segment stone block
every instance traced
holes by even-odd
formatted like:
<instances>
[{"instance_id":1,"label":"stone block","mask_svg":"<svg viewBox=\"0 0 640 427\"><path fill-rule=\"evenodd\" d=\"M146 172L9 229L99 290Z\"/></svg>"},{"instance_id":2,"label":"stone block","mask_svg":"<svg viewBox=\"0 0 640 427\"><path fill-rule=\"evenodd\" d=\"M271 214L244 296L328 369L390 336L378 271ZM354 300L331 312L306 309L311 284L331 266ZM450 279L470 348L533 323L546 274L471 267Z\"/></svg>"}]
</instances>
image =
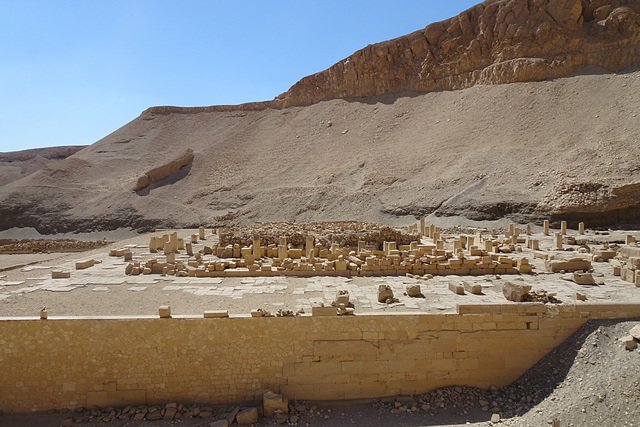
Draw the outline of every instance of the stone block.
<instances>
[{"instance_id":1,"label":"stone block","mask_svg":"<svg viewBox=\"0 0 640 427\"><path fill-rule=\"evenodd\" d=\"M80 270L88 268L93 266L97 263L99 263L99 262L93 259L89 259L91 260L80 261L75 263L75 266L76 270Z\"/></svg>"},{"instance_id":2,"label":"stone block","mask_svg":"<svg viewBox=\"0 0 640 427\"><path fill-rule=\"evenodd\" d=\"M204 312L204 318L225 318L229 317L229 315L228 310L209 310Z\"/></svg>"},{"instance_id":3,"label":"stone block","mask_svg":"<svg viewBox=\"0 0 640 427\"><path fill-rule=\"evenodd\" d=\"M638 344L638 342L633 336L629 335L628 335L621 338L620 339L621 342L624 343L627 350L632 350L636 348Z\"/></svg>"},{"instance_id":4,"label":"stone block","mask_svg":"<svg viewBox=\"0 0 640 427\"><path fill-rule=\"evenodd\" d=\"M209 422L209 427L228 427L229 425L229 421L225 419L221 419L223 420L217 420L210 423Z\"/></svg>"},{"instance_id":5,"label":"stone block","mask_svg":"<svg viewBox=\"0 0 640 427\"><path fill-rule=\"evenodd\" d=\"M507 300L517 302L521 302L524 296L531 290L532 286L530 285L520 284L512 282L505 282L502 287L503 287L503 294Z\"/></svg>"},{"instance_id":6,"label":"stone block","mask_svg":"<svg viewBox=\"0 0 640 427\"><path fill-rule=\"evenodd\" d=\"M635 325L629 332L629 334L637 340L640 340L640 325Z\"/></svg>"},{"instance_id":7,"label":"stone block","mask_svg":"<svg viewBox=\"0 0 640 427\"><path fill-rule=\"evenodd\" d=\"M462 284L465 290L466 291L472 294L479 295L483 294L482 293L482 285L478 284L475 284L467 281L463 281Z\"/></svg>"},{"instance_id":8,"label":"stone block","mask_svg":"<svg viewBox=\"0 0 640 427\"><path fill-rule=\"evenodd\" d=\"M70 278L71 273L66 271L55 270L53 271L52 272L52 279L59 279Z\"/></svg>"},{"instance_id":9,"label":"stone block","mask_svg":"<svg viewBox=\"0 0 640 427\"><path fill-rule=\"evenodd\" d=\"M335 302L338 306L341 304L345 304L343 305L348 306L350 302L350 298L349 293L347 290L338 290L336 296Z\"/></svg>"},{"instance_id":10,"label":"stone block","mask_svg":"<svg viewBox=\"0 0 640 427\"><path fill-rule=\"evenodd\" d=\"M418 284L414 284L412 285L407 285L406 290L407 296L414 298L424 297L421 291L421 286Z\"/></svg>"},{"instance_id":11,"label":"stone block","mask_svg":"<svg viewBox=\"0 0 640 427\"><path fill-rule=\"evenodd\" d=\"M237 424L242 425L249 425L257 423L259 419L258 408L256 407L250 407L252 408L241 409L236 415L235 420Z\"/></svg>"},{"instance_id":12,"label":"stone block","mask_svg":"<svg viewBox=\"0 0 640 427\"><path fill-rule=\"evenodd\" d=\"M171 316L171 310L170 306L160 306L159 309L159 317L162 318L170 318Z\"/></svg>"},{"instance_id":13,"label":"stone block","mask_svg":"<svg viewBox=\"0 0 640 427\"><path fill-rule=\"evenodd\" d=\"M378 290L378 296L377 298L378 302L384 303L391 299L391 301L394 297L394 296L393 292L390 286L382 284L383 285L379 285Z\"/></svg>"},{"instance_id":14,"label":"stone block","mask_svg":"<svg viewBox=\"0 0 640 427\"><path fill-rule=\"evenodd\" d=\"M568 272L579 271L589 271L591 268L591 262L584 259L576 258L577 259L565 260L549 260L545 261L545 267L548 272L557 272L564 271Z\"/></svg>"},{"instance_id":15,"label":"stone block","mask_svg":"<svg viewBox=\"0 0 640 427\"><path fill-rule=\"evenodd\" d=\"M276 393L269 391L263 394L263 399L264 417L270 417L274 416L276 410L282 413L288 413L289 410L288 405L288 400L281 395Z\"/></svg>"},{"instance_id":16,"label":"stone block","mask_svg":"<svg viewBox=\"0 0 640 427\"><path fill-rule=\"evenodd\" d=\"M456 294L460 295L464 295L465 294L465 290L463 286L459 283L451 281L448 285L450 291L451 291Z\"/></svg>"}]
</instances>

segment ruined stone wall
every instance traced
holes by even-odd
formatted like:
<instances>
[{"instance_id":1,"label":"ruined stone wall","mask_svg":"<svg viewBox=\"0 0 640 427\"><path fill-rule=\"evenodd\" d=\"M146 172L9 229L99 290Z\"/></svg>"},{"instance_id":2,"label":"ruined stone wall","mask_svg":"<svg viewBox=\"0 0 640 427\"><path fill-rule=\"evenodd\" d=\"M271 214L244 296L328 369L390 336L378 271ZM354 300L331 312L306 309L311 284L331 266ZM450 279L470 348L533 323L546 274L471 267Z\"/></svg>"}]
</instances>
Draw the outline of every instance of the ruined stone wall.
<instances>
[{"instance_id":1,"label":"ruined stone wall","mask_svg":"<svg viewBox=\"0 0 640 427\"><path fill-rule=\"evenodd\" d=\"M335 317L255 318L244 317L220 319L192 318L170 318L53 319L48 320L4 319L0 321L0 366L4 367L0 382L0 410L7 412L46 410L50 408L162 403L172 401L207 403L245 402L259 400L264 390L271 389L293 399L347 399L418 393L449 385L498 386L509 384L591 318L623 318L640 317L640 306L631 304L552 306L531 304L465 305L459 307L459 314L425 315L378 315Z\"/></svg>"}]
</instances>

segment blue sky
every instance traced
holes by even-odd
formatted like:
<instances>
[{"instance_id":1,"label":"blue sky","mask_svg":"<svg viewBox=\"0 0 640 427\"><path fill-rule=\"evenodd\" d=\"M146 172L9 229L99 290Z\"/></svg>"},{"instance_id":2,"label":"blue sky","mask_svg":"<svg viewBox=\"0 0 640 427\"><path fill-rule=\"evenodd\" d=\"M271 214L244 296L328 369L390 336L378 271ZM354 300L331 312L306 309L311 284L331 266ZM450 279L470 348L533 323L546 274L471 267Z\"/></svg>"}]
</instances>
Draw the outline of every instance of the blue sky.
<instances>
[{"instance_id":1,"label":"blue sky","mask_svg":"<svg viewBox=\"0 0 640 427\"><path fill-rule=\"evenodd\" d=\"M303 77L323 70L367 45L401 36L422 28L430 23L451 17L472 6L480 0L306 1L193 0L189 1L137 0L120 1L74 0L1 0L0 10L0 152L59 145L89 145L132 120L148 107L158 105L194 106L232 104L273 99Z\"/></svg>"}]
</instances>

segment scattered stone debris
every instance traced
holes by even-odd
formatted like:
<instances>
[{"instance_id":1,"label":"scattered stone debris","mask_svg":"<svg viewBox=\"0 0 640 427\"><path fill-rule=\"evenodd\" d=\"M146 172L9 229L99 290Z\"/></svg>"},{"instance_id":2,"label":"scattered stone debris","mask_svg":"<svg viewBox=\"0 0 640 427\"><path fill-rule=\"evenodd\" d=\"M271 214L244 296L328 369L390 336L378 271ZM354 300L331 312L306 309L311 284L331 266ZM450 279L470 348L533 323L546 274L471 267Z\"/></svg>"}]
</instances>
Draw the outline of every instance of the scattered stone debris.
<instances>
[{"instance_id":1,"label":"scattered stone debris","mask_svg":"<svg viewBox=\"0 0 640 427\"><path fill-rule=\"evenodd\" d=\"M40 252L44 253L63 252L77 252L93 250L114 243L111 241L101 240L95 241L78 241L70 239L62 239L58 240L23 240L19 241L13 240L0 240L0 253L17 254L21 254L36 253Z\"/></svg>"},{"instance_id":2,"label":"scattered stone debris","mask_svg":"<svg viewBox=\"0 0 640 427\"><path fill-rule=\"evenodd\" d=\"M548 293L543 290L538 291L531 291L526 294L522 297L522 302L537 302L559 304L563 302L556 298L556 293Z\"/></svg>"}]
</instances>

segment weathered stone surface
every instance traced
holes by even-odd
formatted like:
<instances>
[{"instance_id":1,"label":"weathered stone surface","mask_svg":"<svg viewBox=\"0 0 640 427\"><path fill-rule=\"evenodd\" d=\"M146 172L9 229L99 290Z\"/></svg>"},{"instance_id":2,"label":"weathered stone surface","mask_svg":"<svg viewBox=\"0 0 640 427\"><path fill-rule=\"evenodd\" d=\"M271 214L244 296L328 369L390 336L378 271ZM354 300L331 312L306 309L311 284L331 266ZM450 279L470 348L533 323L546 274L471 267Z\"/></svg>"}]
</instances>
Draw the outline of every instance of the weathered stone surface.
<instances>
[{"instance_id":1,"label":"weathered stone surface","mask_svg":"<svg viewBox=\"0 0 640 427\"><path fill-rule=\"evenodd\" d=\"M522 301L523 297L531 290L532 286L528 285L511 282L506 282L502 285L503 287L503 294L507 300L518 302Z\"/></svg>"}]
</instances>

